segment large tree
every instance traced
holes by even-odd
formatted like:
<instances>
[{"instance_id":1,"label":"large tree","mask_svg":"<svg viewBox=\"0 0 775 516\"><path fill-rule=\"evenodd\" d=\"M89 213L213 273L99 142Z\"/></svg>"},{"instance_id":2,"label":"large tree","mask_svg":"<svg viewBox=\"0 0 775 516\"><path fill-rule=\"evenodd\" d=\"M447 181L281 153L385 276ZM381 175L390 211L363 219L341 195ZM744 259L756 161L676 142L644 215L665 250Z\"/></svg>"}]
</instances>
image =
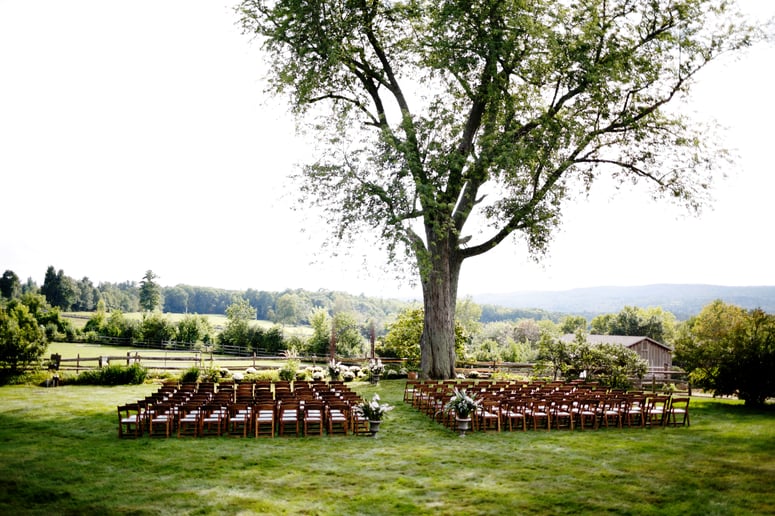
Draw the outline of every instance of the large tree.
<instances>
[{"instance_id":1,"label":"large tree","mask_svg":"<svg viewBox=\"0 0 775 516\"><path fill-rule=\"evenodd\" d=\"M713 391L715 395L736 395L748 405L757 406L763 405L768 397L775 396L775 315L766 313L759 309L748 310L716 300L708 305L696 316L688 320L680 329L675 348L675 363L688 371L693 382L700 387Z\"/></svg>"},{"instance_id":2,"label":"large tree","mask_svg":"<svg viewBox=\"0 0 775 516\"><path fill-rule=\"evenodd\" d=\"M147 311L152 311L161 306L161 288L154 280L159 277L150 269L145 272L140 284L139 299L139 303L142 308Z\"/></svg>"},{"instance_id":3,"label":"large tree","mask_svg":"<svg viewBox=\"0 0 775 516\"><path fill-rule=\"evenodd\" d=\"M22 292L22 287L18 276L11 270L6 270L0 278L0 297L8 299L14 299L20 296Z\"/></svg>"},{"instance_id":4,"label":"large tree","mask_svg":"<svg viewBox=\"0 0 775 516\"><path fill-rule=\"evenodd\" d=\"M271 60L271 90L287 94L297 115L308 115L322 149L315 161L302 168L302 200L326 207L337 238L355 238L366 230L380 236L392 260L407 255L418 270L424 301L421 370L425 377L446 378L454 375L454 318L459 274L464 261L493 249L513 235L524 238L532 255L540 258L560 222L562 205L604 174L622 182L644 182L653 187L654 196L671 198L695 210L702 204L713 174L726 154L678 112L665 107L688 92L696 73L717 57L750 44L758 33L738 18L725 0L584 0L573 2L550 0L244 0L238 8L245 31L259 36Z\"/></svg>"}]
</instances>

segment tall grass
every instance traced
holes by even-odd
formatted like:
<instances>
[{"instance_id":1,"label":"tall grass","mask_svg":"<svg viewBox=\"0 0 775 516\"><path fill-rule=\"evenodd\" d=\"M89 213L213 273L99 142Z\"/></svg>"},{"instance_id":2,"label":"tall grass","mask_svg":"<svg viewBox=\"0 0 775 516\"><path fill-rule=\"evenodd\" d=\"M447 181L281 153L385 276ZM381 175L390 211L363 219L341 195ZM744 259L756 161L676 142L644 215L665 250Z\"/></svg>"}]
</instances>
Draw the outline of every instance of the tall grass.
<instances>
[{"instance_id":1,"label":"tall grass","mask_svg":"<svg viewBox=\"0 0 775 516\"><path fill-rule=\"evenodd\" d=\"M54 389L20 386L0 388L0 512L7 514L410 514L775 514L775 413L750 411L734 401L694 398L691 407L692 426L687 428L475 433L462 438L402 403L403 381L384 381L376 387L355 383L355 388L368 398L374 391L397 408L387 414L377 439L362 437L287 437L271 439L211 438L118 440L116 426L116 405L141 398L157 388L152 385L109 387L68 386Z\"/></svg>"}]
</instances>

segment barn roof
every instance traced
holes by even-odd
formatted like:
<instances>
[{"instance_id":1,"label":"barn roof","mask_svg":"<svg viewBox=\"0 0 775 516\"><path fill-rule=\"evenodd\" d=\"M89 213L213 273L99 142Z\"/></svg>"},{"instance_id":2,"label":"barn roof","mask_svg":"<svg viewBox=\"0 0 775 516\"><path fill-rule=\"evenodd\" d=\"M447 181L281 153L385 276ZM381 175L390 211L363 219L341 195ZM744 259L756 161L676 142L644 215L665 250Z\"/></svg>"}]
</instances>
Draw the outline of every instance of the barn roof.
<instances>
[{"instance_id":1,"label":"barn roof","mask_svg":"<svg viewBox=\"0 0 775 516\"><path fill-rule=\"evenodd\" d=\"M596 344L603 344L603 343L619 345L630 348L644 341L646 341L656 346L672 351L672 349L667 345L645 336L604 335L594 334L587 334L586 338L589 343ZM576 337L575 334L565 334L559 338L564 342L570 342L574 341Z\"/></svg>"}]
</instances>

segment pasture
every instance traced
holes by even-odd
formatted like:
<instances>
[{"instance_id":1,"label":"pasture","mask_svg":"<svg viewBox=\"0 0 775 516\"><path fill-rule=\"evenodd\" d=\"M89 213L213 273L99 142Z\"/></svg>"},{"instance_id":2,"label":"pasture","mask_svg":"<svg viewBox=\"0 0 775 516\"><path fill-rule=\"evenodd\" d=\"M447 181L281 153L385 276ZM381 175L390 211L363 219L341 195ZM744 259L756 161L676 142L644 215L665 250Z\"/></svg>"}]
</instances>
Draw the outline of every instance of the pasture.
<instances>
[{"instance_id":1,"label":"pasture","mask_svg":"<svg viewBox=\"0 0 775 516\"><path fill-rule=\"evenodd\" d=\"M68 386L48 389L30 386L0 387L0 512L8 514L442 514L775 514L775 424L773 411L753 412L736 401L695 397L691 404L691 427L581 431L478 432L462 438L402 402L404 381L394 380L374 386L356 383L352 387L368 398L374 391L396 408L388 414L377 439L359 436L289 437L266 439L220 437L118 440L116 406L146 396L157 389L159 384L113 387Z\"/></svg>"},{"instance_id":2,"label":"pasture","mask_svg":"<svg viewBox=\"0 0 775 516\"><path fill-rule=\"evenodd\" d=\"M74 328L83 329L90 318L96 313L92 312L63 312L62 317L70 321ZM307 338L312 335L313 329L309 326L282 325L283 333L286 337L297 336L301 338ZM224 314L203 314L218 334L226 325L229 320ZM172 324L176 324L189 314L175 313L164 313L161 315ZM264 330L268 330L277 325L271 321L263 320L255 320L250 323ZM143 312L128 312L123 314L127 319L142 322Z\"/></svg>"}]
</instances>

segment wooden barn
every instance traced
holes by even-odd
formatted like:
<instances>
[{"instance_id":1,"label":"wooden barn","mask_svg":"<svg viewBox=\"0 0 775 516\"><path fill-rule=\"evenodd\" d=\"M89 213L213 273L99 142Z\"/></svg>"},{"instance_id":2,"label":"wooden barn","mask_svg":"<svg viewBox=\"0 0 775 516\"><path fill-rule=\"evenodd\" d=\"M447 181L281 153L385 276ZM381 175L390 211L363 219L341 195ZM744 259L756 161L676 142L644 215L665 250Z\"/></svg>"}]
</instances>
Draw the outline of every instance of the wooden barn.
<instances>
[{"instance_id":1,"label":"wooden barn","mask_svg":"<svg viewBox=\"0 0 775 516\"><path fill-rule=\"evenodd\" d=\"M652 339L648 337L638 336L603 335L589 334L585 337L590 344L600 344L604 343L624 346L638 353L648 364L650 369L667 370L672 367L672 349L668 346ZM571 342L575 340L575 334L565 334L560 339L565 342Z\"/></svg>"}]
</instances>

